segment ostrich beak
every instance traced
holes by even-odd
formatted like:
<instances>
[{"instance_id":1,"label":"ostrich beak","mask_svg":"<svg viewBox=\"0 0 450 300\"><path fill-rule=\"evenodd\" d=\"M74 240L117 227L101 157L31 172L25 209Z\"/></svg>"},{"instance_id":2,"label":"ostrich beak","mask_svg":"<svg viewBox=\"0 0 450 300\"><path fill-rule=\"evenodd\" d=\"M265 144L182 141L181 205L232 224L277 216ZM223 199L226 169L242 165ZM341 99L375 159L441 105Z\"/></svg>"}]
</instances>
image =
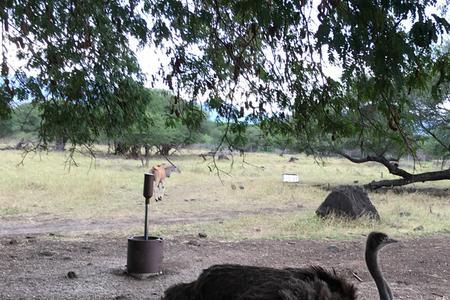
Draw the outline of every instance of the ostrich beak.
<instances>
[{"instance_id":1,"label":"ostrich beak","mask_svg":"<svg viewBox=\"0 0 450 300\"><path fill-rule=\"evenodd\" d=\"M389 238L385 240L385 243L387 244L396 243L400 241L390 238Z\"/></svg>"}]
</instances>

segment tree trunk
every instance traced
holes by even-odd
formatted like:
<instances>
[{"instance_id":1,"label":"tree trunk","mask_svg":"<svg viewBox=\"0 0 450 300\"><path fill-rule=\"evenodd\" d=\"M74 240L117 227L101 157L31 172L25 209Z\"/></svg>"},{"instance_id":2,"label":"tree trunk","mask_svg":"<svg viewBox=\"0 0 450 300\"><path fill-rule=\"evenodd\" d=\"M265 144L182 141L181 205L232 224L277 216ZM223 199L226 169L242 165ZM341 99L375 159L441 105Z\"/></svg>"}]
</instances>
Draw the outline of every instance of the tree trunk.
<instances>
[{"instance_id":1,"label":"tree trunk","mask_svg":"<svg viewBox=\"0 0 450 300\"><path fill-rule=\"evenodd\" d=\"M145 155L144 153L145 159L145 167L149 168L150 150L150 146L146 144L145 146L144 144Z\"/></svg>"},{"instance_id":2,"label":"tree trunk","mask_svg":"<svg viewBox=\"0 0 450 300\"><path fill-rule=\"evenodd\" d=\"M135 159L139 158L140 154L140 152L141 146L139 145L134 145L130 147L129 155L130 157Z\"/></svg>"},{"instance_id":3,"label":"tree trunk","mask_svg":"<svg viewBox=\"0 0 450 300\"><path fill-rule=\"evenodd\" d=\"M442 180L450 180L450 169L446 170L432 172L428 172L417 174L415 174L408 178L395 179L389 180L373 181L370 183L363 186L368 189L373 190L383 187L388 187L401 186L417 182L435 181Z\"/></svg>"},{"instance_id":4,"label":"tree trunk","mask_svg":"<svg viewBox=\"0 0 450 300\"><path fill-rule=\"evenodd\" d=\"M164 144L159 147L159 149L160 155L167 156L169 156L169 151L173 148L172 145L168 144Z\"/></svg>"},{"instance_id":5,"label":"tree trunk","mask_svg":"<svg viewBox=\"0 0 450 300\"><path fill-rule=\"evenodd\" d=\"M129 150L129 146L124 143L120 142L115 142L115 146L114 153L116 155L126 155Z\"/></svg>"},{"instance_id":6,"label":"tree trunk","mask_svg":"<svg viewBox=\"0 0 450 300\"><path fill-rule=\"evenodd\" d=\"M55 144L55 150L58 151L65 151L65 146L67 141L67 137L63 137L65 136L61 137L60 137L56 139Z\"/></svg>"}]
</instances>

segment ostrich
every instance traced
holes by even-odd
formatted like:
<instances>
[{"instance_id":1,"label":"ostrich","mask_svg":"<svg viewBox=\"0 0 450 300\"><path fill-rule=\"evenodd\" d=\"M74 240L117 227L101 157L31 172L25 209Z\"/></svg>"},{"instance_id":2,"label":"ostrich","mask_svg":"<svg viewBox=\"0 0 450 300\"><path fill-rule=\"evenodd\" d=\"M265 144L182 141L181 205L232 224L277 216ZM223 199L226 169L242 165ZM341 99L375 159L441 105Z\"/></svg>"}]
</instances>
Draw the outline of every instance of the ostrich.
<instances>
[{"instance_id":1,"label":"ostrich","mask_svg":"<svg viewBox=\"0 0 450 300\"><path fill-rule=\"evenodd\" d=\"M196 281L174 285L166 290L163 300L275 300L297 300L310 299L325 300L338 299L352 300L356 299L356 288L345 280L334 273L317 266L306 268L291 268L279 269L262 267L225 264L212 266L202 272ZM368 235L366 246L365 258L368 269L378 288L380 300L390 300L394 299L391 291L379 268L377 258L378 251L386 245L397 241L389 238L385 233L373 232Z\"/></svg>"},{"instance_id":2,"label":"ostrich","mask_svg":"<svg viewBox=\"0 0 450 300\"><path fill-rule=\"evenodd\" d=\"M377 286L378 291L380 300L390 300L394 299L391 291L389 286L384 277L379 267L377 258L379 250L383 247L388 244L397 242L397 241L387 236L386 234L377 232L372 232L368 237L366 245L365 258L366 263L369 271L375 282Z\"/></svg>"}]
</instances>

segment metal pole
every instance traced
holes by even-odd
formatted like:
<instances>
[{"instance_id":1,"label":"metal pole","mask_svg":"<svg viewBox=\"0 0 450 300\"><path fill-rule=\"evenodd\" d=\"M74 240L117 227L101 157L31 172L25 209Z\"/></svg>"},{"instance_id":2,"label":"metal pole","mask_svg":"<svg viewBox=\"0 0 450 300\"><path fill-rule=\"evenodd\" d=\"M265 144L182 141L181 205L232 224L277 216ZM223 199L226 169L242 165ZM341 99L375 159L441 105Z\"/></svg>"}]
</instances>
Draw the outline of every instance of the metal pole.
<instances>
[{"instance_id":1,"label":"metal pole","mask_svg":"<svg viewBox=\"0 0 450 300\"><path fill-rule=\"evenodd\" d=\"M146 198L145 205L145 219L144 232L144 236L145 240L148 240L148 210L149 200L150 199Z\"/></svg>"},{"instance_id":2,"label":"metal pole","mask_svg":"<svg viewBox=\"0 0 450 300\"><path fill-rule=\"evenodd\" d=\"M145 217L144 232L144 236L145 240L148 240L148 210L149 200L152 196L153 195L153 191L154 175L150 173L145 173L144 180L144 188L143 195L145 198Z\"/></svg>"}]
</instances>

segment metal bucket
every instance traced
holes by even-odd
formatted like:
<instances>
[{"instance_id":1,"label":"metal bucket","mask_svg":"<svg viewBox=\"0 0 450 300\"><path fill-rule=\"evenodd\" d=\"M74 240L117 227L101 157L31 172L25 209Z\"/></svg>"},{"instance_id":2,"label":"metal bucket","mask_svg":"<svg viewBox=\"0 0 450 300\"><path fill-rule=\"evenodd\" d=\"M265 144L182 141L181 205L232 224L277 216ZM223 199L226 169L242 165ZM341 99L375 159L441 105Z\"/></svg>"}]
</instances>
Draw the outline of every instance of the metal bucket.
<instances>
[{"instance_id":1,"label":"metal bucket","mask_svg":"<svg viewBox=\"0 0 450 300\"><path fill-rule=\"evenodd\" d=\"M163 252L163 239L160 237L149 236L147 241L143 236L133 236L128 238L127 268L127 272L130 274L157 274L161 273L162 268Z\"/></svg>"}]
</instances>

